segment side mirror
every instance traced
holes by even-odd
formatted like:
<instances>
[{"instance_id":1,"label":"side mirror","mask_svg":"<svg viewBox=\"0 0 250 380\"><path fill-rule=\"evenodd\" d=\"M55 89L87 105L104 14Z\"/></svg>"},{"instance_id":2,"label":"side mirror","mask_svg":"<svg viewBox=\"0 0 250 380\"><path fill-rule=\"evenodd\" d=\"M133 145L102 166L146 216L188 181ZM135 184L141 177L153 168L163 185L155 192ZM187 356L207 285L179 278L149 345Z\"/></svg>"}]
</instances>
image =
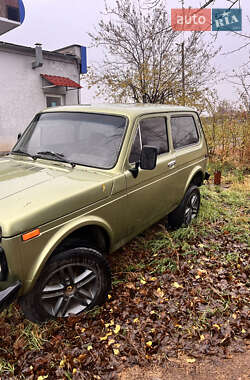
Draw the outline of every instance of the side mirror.
<instances>
[{"instance_id":1,"label":"side mirror","mask_svg":"<svg viewBox=\"0 0 250 380\"><path fill-rule=\"evenodd\" d=\"M152 170L156 167L157 155L158 152L156 147L148 146L144 145L141 152L140 163L140 165L141 169L148 170Z\"/></svg>"},{"instance_id":2,"label":"side mirror","mask_svg":"<svg viewBox=\"0 0 250 380\"><path fill-rule=\"evenodd\" d=\"M18 142L21 137L23 135L20 133L18 133L17 140Z\"/></svg>"}]
</instances>

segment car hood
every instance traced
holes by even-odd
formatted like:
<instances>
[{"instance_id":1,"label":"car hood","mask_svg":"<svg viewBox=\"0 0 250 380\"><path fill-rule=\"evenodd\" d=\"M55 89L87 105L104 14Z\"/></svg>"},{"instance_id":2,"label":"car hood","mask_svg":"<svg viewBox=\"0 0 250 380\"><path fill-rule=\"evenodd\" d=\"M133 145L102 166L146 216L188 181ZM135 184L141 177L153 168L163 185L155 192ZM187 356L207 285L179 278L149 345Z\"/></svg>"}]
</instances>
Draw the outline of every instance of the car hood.
<instances>
[{"instance_id":1,"label":"car hood","mask_svg":"<svg viewBox=\"0 0 250 380\"><path fill-rule=\"evenodd\" d=\"M0 159L0 225L2 228L2 233L4 237L13 236L81 209L83 209L110 196L112 189L112 176L106 173L97 170L80 167L71 168L66 164L45 160L41 160L34 162L27 158L7 156Z\"/></svg>"}]
</instances>

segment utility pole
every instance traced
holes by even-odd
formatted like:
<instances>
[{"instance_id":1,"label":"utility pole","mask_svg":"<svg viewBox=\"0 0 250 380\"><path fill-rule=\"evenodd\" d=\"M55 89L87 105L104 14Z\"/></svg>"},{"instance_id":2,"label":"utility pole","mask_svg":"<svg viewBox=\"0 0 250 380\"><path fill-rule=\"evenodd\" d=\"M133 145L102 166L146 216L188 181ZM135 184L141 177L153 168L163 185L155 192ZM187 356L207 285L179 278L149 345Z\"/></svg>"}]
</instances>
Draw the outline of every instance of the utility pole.
<instances>
[{"instance_id":1,"label":"utility pole","mask_svg":"<svg viewBox=\"0 0 250 380\"><path fill-rule=\"evenodd\" d=\"M184 46L184 40L181 44L182 61L182 101L184 107L185 105L185 63Z\"/></svg>"},{"instance_id":2,"label":"utility pole","mask_svg":"<svg viewBox=\"0 0 250 380\"><path fill-rule=\"evenodd\" d=\"M182 31L182 35L183 41L181 44L181 54L182 58L181 62L182 66L182 103L184 107L185 105L185 59L184 42L184 38L185 34L183 29ZM182 11L184 15L184 0L181 0L182 7Z\"/></svg>"}]
</instances>

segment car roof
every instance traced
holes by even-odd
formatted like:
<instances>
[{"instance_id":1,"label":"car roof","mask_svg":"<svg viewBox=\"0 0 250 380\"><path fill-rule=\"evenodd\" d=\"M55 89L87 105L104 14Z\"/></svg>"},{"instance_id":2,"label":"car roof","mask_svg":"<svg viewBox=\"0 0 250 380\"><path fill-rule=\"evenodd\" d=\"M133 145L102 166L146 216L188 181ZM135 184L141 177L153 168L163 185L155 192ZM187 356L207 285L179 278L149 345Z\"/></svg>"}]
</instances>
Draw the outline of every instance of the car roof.
<instances>
[{"instance_id":1,"label":"car roof","mask_svg":"<svg viewBox=\"0 0 250 380\"><path fill-rule=\"evenodd\" d=\"M166 112L184 112L191 111L195 112L195 110L191 108L182 106L171 105L155 104L144 104L140 103L134 104L110 104L87 104L66 106L62 106L46 108L43 112L78 112L97 113L108 114L123 115L129 117L134 117L147 114Z\"/></svg>"}]
</instances>

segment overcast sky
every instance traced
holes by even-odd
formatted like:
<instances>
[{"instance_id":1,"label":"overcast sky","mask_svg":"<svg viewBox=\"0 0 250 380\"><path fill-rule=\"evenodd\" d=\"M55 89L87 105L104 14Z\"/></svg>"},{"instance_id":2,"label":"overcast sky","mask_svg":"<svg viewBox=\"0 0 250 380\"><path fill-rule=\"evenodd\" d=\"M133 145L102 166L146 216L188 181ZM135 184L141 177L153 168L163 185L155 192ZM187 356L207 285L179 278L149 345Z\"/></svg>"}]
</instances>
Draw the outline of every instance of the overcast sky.
<instances>
[{"instance_id":1,"label":"overcast sky","mask_svg":"<svg viewBox=\"0 0 250 380\"><path fill-rule=\"evenodd\" d=\"M84 0L23 0L26 12L26 16L23 25L1 36L0 40L27 46L32 46L37 42L42 43L44 50L54 50L72 44L80 44L88 47L90 43L88 32L93 31L97 23L101 16L100 12L104 11L104 0L94 0L90 1ZM218 32L217 46L222 46L222 51L216 59L216 67L221 71L228 73L244 64L248 60L249 54L249 49L245 48L233 54L227 55L223 55L223 53L234 50L248 42L246 40L236 36L231 32ZM247 17L250 17L250 0L240 0L243 18L243 28L242 33L250 35L250 22L247 24ZM225 82L218 85L218 89L221 97L234 100L235 94L231 85ZM93 49L88 48L88 63L101 61L102 55L101 50ZM83 87L82 96L82 102L93 102L93 91L88 91ZM192 6L190 7L197 8L207 0L185 0L185 7ZM166 0L168 9L181 7L181 0ZM224 0L215 0L215 4L210 6L212 8L223 8L228 7L228 1ZM107 0L107 4L113 4L115 0ZM156 0L145 0L152 3ZM102 99L95 99L96 103Z\"/></svg>"}]
</instances>

